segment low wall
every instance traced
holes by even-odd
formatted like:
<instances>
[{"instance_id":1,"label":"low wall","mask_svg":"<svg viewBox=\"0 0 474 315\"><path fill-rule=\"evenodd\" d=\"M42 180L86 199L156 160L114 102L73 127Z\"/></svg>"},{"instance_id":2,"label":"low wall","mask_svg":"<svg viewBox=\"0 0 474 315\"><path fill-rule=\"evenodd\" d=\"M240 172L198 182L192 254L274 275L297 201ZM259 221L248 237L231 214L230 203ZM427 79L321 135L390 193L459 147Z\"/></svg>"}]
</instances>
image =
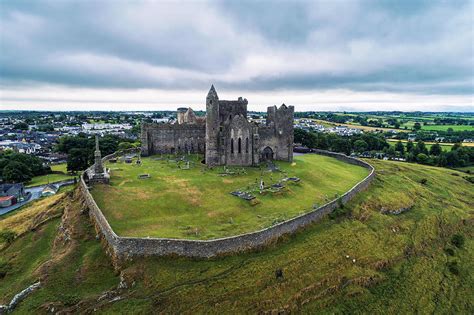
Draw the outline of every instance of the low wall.
<instances>
[{"instance_id":1,"label":"low wall","mask_svg":"<svg viewBox=\"0 0 474 315\"><path fill-rule=\"evenodd\" d=\"M369 175L340 197L341 201L336 199L321 206L307 213L262 230L230 237L210 240L192 240L161 238L146 238L124 237L117 236L110 226L107 220L97 205L89 191L83 176L81 176L80 191L89 210L90 215L95 224L98 231L105 240L115 256L123 258L139 256L169 256L174 255L197 258L207 258L246 251L263 247L284 235L291 234L319 220L336 209L340 202L344 204L351 200L357 193L367 188L375 176L375 170L370 164L355 158L349 157L343 154L320 150L316 150L315 153L335 158L351 164L362 166L370 170ZM117 152L103 158L104 162L119 155Z\"/></svg>"}]
</instances>

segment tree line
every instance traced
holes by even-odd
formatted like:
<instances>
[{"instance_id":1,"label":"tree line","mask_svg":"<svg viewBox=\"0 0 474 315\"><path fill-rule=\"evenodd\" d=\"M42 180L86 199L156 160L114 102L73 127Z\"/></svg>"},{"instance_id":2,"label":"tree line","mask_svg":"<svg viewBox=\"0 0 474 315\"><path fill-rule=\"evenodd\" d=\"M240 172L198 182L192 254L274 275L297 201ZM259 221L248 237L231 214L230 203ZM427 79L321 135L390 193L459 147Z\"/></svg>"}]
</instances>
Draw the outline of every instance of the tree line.
<instances>
[{"instance_id":1,"label":"tree line","mask_svg":"<svg viewBox=\"0 0 474 315\"><path fill-rule=\"evenodd\" d=\"M85 134L81 133L76 136L69 136L61 137L55 149L58 152L66 153L68 155L67 160L67 170L70 172L75 172L84 170L94 163L95 139L96 138L88 136ZM122 138L115 135L106 135L103 137L99 138L99 145L102 156L108 155L117 151L139 146L139 143L133 141L135 140Z\"/></svg>"},{"instance_id":2,"label":"tree line","mask_svg":"<svg viewBox=\"0 0 474 315\"><path fill-rule=\"evenodd\" d=\"M300 129L295 129L294 134L294 139L295 143L301 143L304 147L326 150L343 153L349 155L353 153L361 154L366 153L373 155L380 153L391 158L403 158L410 162L415 162L423 164L445 167L460 167L474 165L474 147L465 147L458 143L452 146L449 151L444 151L439 143L433 144L429 149L423 141L413 142L406 142L406 147L400 140L393 147L389 144L381 133L367 133L350 136L340 136L336 134L307 131Z\"/></svg>"},{"instance_id":3,"label":"tree line","mask_svg":"<svg viewBox=\"0 0 474 315\"><path fill-rule=\"evenodd\" d=\"M43 165L43 161L38 157L22 153L18 153L11 150L7 150L0 153L0 167L2 178L4 182L27 182L31 180L34 176L44 175L51 172L51 167Z\"/></svg>"}]
</instances>

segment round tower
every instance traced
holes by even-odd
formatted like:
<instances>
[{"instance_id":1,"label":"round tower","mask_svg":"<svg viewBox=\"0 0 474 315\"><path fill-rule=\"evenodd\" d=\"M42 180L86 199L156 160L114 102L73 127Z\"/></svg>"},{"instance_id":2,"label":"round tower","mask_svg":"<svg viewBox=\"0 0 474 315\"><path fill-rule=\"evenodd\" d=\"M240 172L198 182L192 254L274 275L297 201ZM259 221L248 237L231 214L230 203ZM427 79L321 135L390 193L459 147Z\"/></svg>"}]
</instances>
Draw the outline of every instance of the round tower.
<instances>
[{"instance_id":1,"label":"round tower","mask_svg":"<svg viewBox=\"0 0 474 315\"><path fill-rule=\"evenodd\" d=\"M206 100L206 142L205 161L207 166L212 166L219 165L218 145L219 127L219 99L215 89L213 85L212 85L208 93Z\"/></svg>"}]
</instances>

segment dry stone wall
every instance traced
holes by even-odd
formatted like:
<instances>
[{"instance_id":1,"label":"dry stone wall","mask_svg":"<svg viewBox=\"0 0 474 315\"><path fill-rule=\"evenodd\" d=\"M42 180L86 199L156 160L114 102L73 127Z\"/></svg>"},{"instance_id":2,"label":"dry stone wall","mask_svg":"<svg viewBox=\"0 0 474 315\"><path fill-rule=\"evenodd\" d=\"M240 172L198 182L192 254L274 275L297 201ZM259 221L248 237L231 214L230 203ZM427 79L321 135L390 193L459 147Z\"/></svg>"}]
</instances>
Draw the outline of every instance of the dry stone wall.
<instances>
[{"instance_id":1,"label":"dry stone wall","mask_svg":"<svg viewBox=\"0 0 474 315\"><path fill-rule=\"evenodd\" d=\"M196 258L209 258L252 250L264 247L284 235L291 234L319 220L336 209L340 202L344 204L351 200L356 194L368 187L375 176L375 170L371 165L361 160L347 156L343 154L320 150L316 150L315 153L335 158L351 164L362 166L370 170L369 175L340 197L341 201L336 199L318 208L299 216L262 230L230 237L210 240L192 240L161 238L147 238L121 237L116 235L90 193L83 177L81 177L80 190L86 206L89 210L89 214L95 225L97 230L115 256L122 259L147 256L171 256L175 255ZM117 152L103 158L104 162L119 155Z\"/></svg>"}]
</instances>

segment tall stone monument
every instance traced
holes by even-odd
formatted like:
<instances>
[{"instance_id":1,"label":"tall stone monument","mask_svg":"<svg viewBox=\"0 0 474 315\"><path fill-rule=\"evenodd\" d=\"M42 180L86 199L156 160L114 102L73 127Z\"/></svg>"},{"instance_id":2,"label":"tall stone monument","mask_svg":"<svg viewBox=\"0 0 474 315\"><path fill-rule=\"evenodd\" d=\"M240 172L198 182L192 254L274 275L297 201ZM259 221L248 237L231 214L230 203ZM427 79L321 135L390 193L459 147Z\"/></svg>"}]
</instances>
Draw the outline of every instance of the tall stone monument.
<instances>
[{"instance_id":1,"label":"tall stone monument","mask_svg":"<svg viewBox=\"0 0 474 315\"><path fill-rule=\"evenodd\" d=\"M94 165L89 174L90 181L93 183L105 183L105 184L109 183L109 179L110 177L106 170L103 166L102 161L101 154L99 146L99 139L97 134L95 137L96 146L95 150L94 155L95 160Z\"/></svg>"},{"instance_id":2,"label":"tall stone monument","mask_svg":"<svg viewBox=\"0 0 474 315\"><path fill-rule=\"evenodd\" d=\"M94 154L95 159L94 168L94 173L99 174L104 172L104 171L101 158L101 153L99 147L99 139L97 135L95 137L96 146Z\"/></svg>"}]
</instances>

